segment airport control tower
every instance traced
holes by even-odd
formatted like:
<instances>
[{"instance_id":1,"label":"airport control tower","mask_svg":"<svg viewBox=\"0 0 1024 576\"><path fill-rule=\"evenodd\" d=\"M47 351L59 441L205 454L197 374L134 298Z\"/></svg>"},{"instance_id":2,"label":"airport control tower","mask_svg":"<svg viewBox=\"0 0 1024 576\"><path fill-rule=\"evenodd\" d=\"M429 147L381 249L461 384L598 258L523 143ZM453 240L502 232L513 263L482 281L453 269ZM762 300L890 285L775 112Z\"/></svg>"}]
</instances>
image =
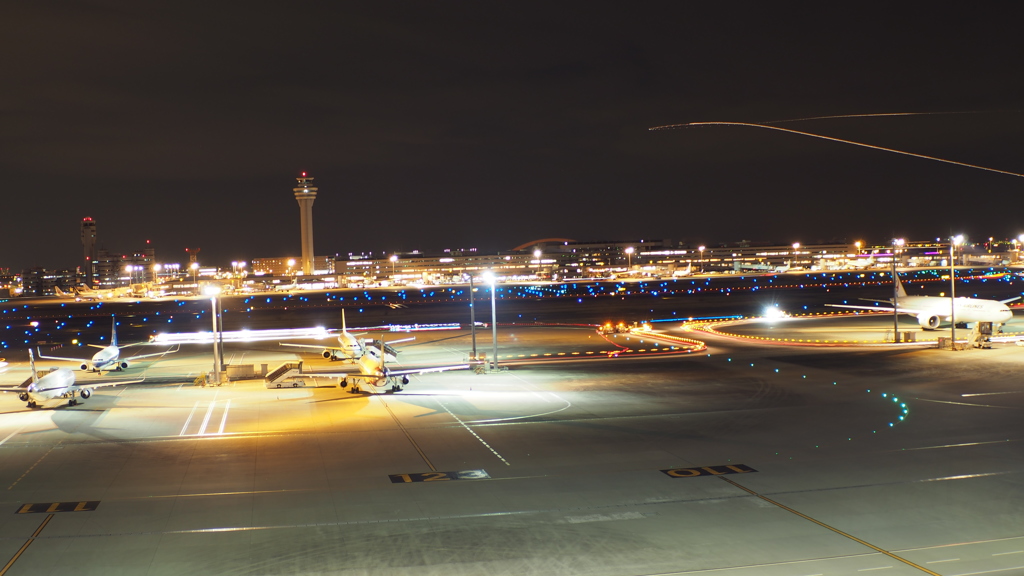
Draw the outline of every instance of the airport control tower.
<instances>
[{"instance_id":1,"label":"airport control tower","mask_svg":"<svg viewBox=\"0 0 1024 576\"><path fill-rule=\"evenodd\" d=\"M302 270L304 275L311 275L313 271L313 261L314 257L313 240L312 207L318 190L313 184L313 178L307 176L307 172L302 172L301 177L297 178L298 186L293 191L300 208L301 245Z\"/></svg>"},{"instance_id":2,"label":"airport control tower","mask_svg":"<svg viewBox=\"0 0 1024 576\"><path fill-rule=\"evenodd\" d=\"M85 266L84 265L85 284L90 287L95 286L95 279L96 247L96 222L90 217L84 217L81 223L81 238L83 246Z\"/></svg>"}]
</instances>

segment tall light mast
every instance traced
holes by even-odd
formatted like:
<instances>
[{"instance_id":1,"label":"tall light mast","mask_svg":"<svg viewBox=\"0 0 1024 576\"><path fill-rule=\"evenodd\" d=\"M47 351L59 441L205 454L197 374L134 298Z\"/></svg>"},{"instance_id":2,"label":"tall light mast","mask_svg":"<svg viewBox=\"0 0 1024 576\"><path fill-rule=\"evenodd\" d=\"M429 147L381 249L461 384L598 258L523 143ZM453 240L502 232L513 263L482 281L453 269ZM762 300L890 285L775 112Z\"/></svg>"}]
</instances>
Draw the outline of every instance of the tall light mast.
<instances>
[{"instance_id":1,"label":"tall light mast","mask_svg":"<svg viewBox=\"0 0 1024 576\"><path fill-rule=\"evenodd\" d=\"M314 269L313 264L314 255L313 242L312 205L316 198L318 188L313 185L313 178L307 176L307 172L302 172L301 177L297 178L298 186L292 190L299 205L300 213L301 259L303 274L308 276L312 274Z\"/></svg>"}]
</instances>

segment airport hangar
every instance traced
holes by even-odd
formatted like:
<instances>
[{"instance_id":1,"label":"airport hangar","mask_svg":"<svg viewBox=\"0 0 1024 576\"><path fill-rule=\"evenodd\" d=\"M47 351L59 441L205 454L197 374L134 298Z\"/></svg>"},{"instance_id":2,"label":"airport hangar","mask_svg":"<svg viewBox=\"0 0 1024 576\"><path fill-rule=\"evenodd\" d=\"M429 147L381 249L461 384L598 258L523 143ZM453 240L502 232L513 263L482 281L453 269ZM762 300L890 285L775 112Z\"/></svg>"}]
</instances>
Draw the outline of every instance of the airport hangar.
<instances>
[{"instance_id":1,"label":"airport hangar","mask_svg":"<svg viewBox=\"0 0 1024 576\"><path fill-rule=\"evenodd\" d=\"M700 316L700 310L743 309L764 294L732 292L686 298L624 297L586 301L503 300L499 343L503 359L522 363L496 373L457 372L419 377L400 395L349 395L334 387L268 390L259 382L236 382L217 388L192 387L189 375L208 369L209 352L195 347L151 364L146 384L100 391L80 407L30 411L7 394L0 417L0 456L9 512L0 526L0 557L9 559L4 574L165 574L390 573L739 574L937 574L1018 573L1024 569L1024 539L1020 529L1021 495L1019 347L996 344L992 349L950 353L921 343L848 347L802 346L687 331L682 322L655 323L656 333L706 341L707 350L662 352L672 345L637 332L601 335L589 327L513 324L520 316L543 315L537 322L576 324L599 308L602 320L651 311L645 319ZM464 331L419 333L401 362L463 358L470 336ZM295 357L263 343L228 347L228 358ZM804 290L765 292L777 303L794 297L817 302L843 292ZM439 304L377 311L393 319L455 310ZM8 353L8 380L18 380L25 372ZM311 368L328 368L329 361L304 355Z\"/></svg>"}]
</instances>

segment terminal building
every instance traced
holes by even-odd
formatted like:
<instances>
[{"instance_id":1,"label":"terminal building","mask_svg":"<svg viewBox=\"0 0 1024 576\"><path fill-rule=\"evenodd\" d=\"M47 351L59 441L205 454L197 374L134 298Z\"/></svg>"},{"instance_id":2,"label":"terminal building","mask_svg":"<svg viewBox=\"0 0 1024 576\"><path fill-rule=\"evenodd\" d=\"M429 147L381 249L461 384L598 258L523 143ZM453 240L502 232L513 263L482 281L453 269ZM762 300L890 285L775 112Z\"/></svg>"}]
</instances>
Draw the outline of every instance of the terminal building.
<instances>
[{"instance_id":1,"label":"terminal building","mask_svg":"<svg viewBox=\"0 0 1024 576\"><path fill-rule=\"evenodd\" d=\"M900 246L835 243L806 245L798 244L778 245L743 242L713 246L693 246L666 240L604 241L581 242L565 239L545 239L528 243L507 251L485 252L474 249L452 249L434 253L355 253L330 259L317 257L316 274L304 278L295 258L254 260L252 269L267 282L326 287L363 287L397 285L430 285L463 283L490 270L502 281L564 281L625 278L668 279L697 274L731 274L888 269L895 262L899 268L949 266L949 243L937 241L908 242ZM1001 249L977 245L957 248L957 265L1006 265L1019 263L1019 246L1008 245Z\"/></svg>"}]
</instances>

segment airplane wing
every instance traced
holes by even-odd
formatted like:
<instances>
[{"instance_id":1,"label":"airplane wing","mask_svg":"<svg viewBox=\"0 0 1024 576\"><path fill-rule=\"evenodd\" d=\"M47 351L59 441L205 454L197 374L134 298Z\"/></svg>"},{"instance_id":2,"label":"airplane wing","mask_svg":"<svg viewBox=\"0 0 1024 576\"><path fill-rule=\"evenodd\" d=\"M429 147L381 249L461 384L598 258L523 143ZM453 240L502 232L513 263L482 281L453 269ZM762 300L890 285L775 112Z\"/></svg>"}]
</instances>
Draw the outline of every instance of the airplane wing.
<instances>
[{"instance_id":1,"label":"airplane wing","mask_svg":"<svg viewBox=\"0 0 1024 576\"><path fill-rule=\"evenodd\" d=\"M278 343L282 346L302 348L320 350L329 350L343 352L348 352L346 348L318 345L292 344L290 343Z\"/></svg>"},{"instance_id":2,"label":"airplane wing","mask_svg":"<svg viewBox=\"0 0 1024 576\"><path fill-rule=\"evenodd\" d=\"M75 387L80 389L84 388L91 389L106 387L139 383L144 382L147 374L143 373L141 378L129 380L116 380L97 382L75 382Z\"/></svg>"},{"instance_id":3,"label":"airplane wing","mask_svg":"<svg viewBox=\"0 0 1024 576\"><path fill-rule=\"evenodd\" d=\"M388 376L396 376L414 374L419 374L458 370L463 370L471 368L471 365L467 364L459 364L461 365L439 366L435 367L417 368L398 370L388 370Z\"/></svg>"},{"instance_id":4,"label":"airplane wing","mask_svg":"<svg viewBox=\"0 0 1024 576\"><path fill-rule=\"evenodd\" d=\"M89 359L85 358L60 357L43 355L37 347L38 356L39 358L48 359L67 361L74 362L89 362Z\"/></svg>"},{"instance_id":5,"label":"airplane wing","mask_svg":"<svg viewBox=\"0 0 1024 576\"><path fill-rule=\"evenodd\" d=\"M471 369L471 364L460 364L458 365L437 366L394 370L388 369L385 376L398 376L414 374L420 374L447 371ZM381 379L385 377L362 373L357 370L342 372L311 372L302 374L317 377L346 378L348 377L363 379Z\"/></svg>"},{"instance_id":6,"label":"airplane wing","mask_svg":"<svg viewBox=\"0 0 1024 576\"><path fill-rule=\"evenodd\" d=\"M1022 298L1022 296L1017 296L1009 299L1003 300L999 301L1004 304L1007 304Z\"/></svg>"},{"instance_id":7,"label":"airplane wing","mask_svg":"<svg viewBox=\"0 0 1024 576\"><path fill-rule=\"evenodd\" d=\"M828 304L824 306L831 307L868 310L884 312L894 312L906 314L916 315L920 314L921 310L914 310L900 307L895 309L891 306L886 307L884 306L866 306L850 305Z\"/></svg>"},{"instance_id":8,"label":"airplane wing","mask_svg":"<svg viewBox=\"0 0 1024 576\"><path fill-rule=\"evenodd\" d=\"M156 357L163 356L170 353L175 353L179 351L180 347L180 343L173 348L160 353L156 353L137 355L121 359L126 361L137 360L145 358Z\"/></svg>"}]
</instances>

